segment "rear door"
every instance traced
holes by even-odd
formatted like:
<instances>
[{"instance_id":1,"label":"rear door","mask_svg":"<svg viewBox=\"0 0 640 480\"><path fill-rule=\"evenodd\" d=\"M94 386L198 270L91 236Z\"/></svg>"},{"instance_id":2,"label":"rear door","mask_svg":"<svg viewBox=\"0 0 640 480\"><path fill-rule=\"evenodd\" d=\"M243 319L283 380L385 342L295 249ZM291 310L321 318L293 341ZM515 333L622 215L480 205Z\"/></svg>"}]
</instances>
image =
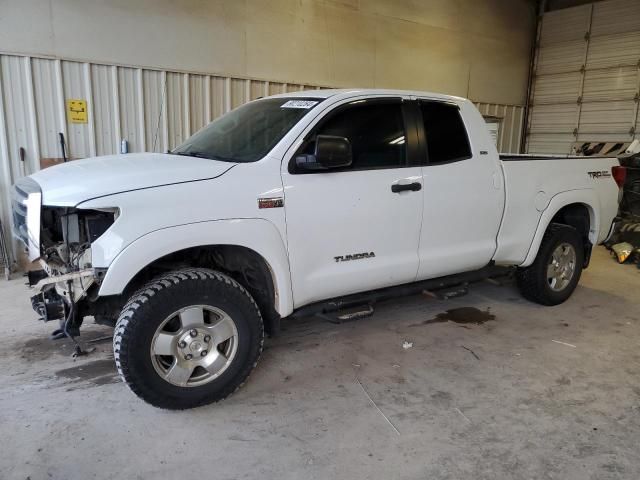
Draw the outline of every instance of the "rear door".
<instances>
[{"instance_id":1,"label":"rear door","mask_svg":"<svg viewBox=\"0 0 640 480\"><path fill-rule=\"evenodd\" d=\"M484 121L471 105L422 100L418 102L419 136L422 144L426 146L423 156L423 167L424 207L419 250L420 262L418 279L432 278L476 269L489 264L496 249L496 239L504 207L504 193L502 189L502 176L493 146L483 144L473 133L465 122L461 109L468 108L469 118L478 120L472 124L474 128L485 128Z\"/></svg>"},{"instance_id":2,"label":"rear door","mask_svg":"<svg viewBox=\"0 0 640 480\"><path fill-rule=\"evenodd\" d=\"M336 107L316 123L305 135L305 141L296 153L313 153L315 135L332 135L346 137L352 144L353 162L351 167L334 170L308 172L296 170L293 153L290 161L284 162L282 176L284 186L288 244L295 306L299 307L314 301L414 281L418 267L418 247L423 206L422 167L410 165L409 157L417 152L417 133L415 124L407 117L401 98L352 100Z\"/></svg>"}]
</instances>

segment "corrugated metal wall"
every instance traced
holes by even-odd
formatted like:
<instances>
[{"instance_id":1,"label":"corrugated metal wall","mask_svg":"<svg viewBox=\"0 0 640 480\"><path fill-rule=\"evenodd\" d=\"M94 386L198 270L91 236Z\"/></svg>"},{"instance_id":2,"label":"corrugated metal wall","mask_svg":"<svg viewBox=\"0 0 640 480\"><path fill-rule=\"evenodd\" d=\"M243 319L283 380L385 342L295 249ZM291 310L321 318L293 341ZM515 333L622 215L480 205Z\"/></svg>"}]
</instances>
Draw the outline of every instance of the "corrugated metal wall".
<instances>
[{"instance_id":1,"label":"corrugated metal wall","mask_svg":"<svg viewBox=\"0 0 640 480\"><path fill-rule=\"evenodd\" d=\"M54 59L0 54L0 188L1 218L6 228L9 217L9 189L14 180L62 159L58 133L64 133L68 146L68 156L73 159L119 153L122 139L128 141L128 151L166 151L176 146L211 120L252 99L273 94L317 88L321 86L227 77L193 72L178 72ZM520 106L483 104L477 104L483 114L500 121L499 150L506 152L518 152L524 109ZM72 123L66 114L66 102L69 98L87 100L88 123ZM19 154L21 147L25 154L23 163Z\"/></svg>"},{"instance_id":2,"label":"corrugated metal wall","mask_svg":"<svg viewBox=\"0 0 640 480\"><path fill-rule=\"evenodd\" d=\"M523 130L524 116L524 110L523 106L513 105L502 105L474 102L479 111L485 118L500 122L497 143L497 148L500 153L520 153L521 135Z\"/></svg>"},{"instance_id":3,"label":"corrugated metal wall","mask_svg":"<svg viewBox=\"0 0 640 480\"><path fill-rule=\"evenodd\" d=\"M568 153L584 142L613 142L628 143L638 136L638 104L640 95L640 0L608 0L546 13L542 19L535 62L535 76L530 100L531 108L527 126L527 153Z\"/></svg>"}]
</instances>

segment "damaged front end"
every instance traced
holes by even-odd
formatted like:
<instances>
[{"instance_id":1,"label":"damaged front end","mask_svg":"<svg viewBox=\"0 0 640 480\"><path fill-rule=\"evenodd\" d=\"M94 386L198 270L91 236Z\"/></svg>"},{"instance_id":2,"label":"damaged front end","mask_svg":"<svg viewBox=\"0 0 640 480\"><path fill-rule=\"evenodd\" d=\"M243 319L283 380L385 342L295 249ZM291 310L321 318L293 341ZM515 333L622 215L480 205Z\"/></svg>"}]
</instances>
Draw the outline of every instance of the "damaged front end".
<instances>
[{"instance_id":1,"label":"damaged front end","mask_svg":"<svg viewBox=\"0 0 640 480\"><path fill-rule=\"evenodd\" d=\"M15 235L24 244L30 261L38 261L42 269L28 272L29 285L34 288L34 295L31 300L34 311L45 321L59 320L61 326L52 335L57 338L78 335L83 316L91 314L87 304L91 295L96 292L101 277L92 266L91 253L91 244L96 240L115 222L119 213L118 209L85 210L72 207L62 207L42 205L42 195L36 181L26 178L20 180L14 187L12 198L13 224Z\"/></svg>"}]
</instances>

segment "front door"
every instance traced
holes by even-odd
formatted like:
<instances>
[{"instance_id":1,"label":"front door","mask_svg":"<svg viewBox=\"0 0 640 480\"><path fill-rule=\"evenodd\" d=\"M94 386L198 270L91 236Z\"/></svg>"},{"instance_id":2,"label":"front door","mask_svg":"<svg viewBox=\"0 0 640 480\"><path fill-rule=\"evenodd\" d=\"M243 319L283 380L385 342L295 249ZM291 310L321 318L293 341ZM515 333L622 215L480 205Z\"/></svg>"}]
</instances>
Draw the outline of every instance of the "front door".
<instances>
[{"instance_id":1,"label":"front door","mask_svg":"<svg viewBox=\"0 0 640 480\"><path fill-rule=\"evenodd\" d=\"M298 153L313 153L315 135L333 135L347 138L352 144L353 166L336 170L308 172L298 171L292 162L282 165L288 242L295 308L319 300L414 281L418 267L418 248L423 206L422 174L420 166L409 166L407 153L411 142L417 141L417 134L406 136L406 120L401 99L368 99L344 104L333 109L311 129ZM413 124L408 132L416 132Z\"/></svg>"}]
</instances>

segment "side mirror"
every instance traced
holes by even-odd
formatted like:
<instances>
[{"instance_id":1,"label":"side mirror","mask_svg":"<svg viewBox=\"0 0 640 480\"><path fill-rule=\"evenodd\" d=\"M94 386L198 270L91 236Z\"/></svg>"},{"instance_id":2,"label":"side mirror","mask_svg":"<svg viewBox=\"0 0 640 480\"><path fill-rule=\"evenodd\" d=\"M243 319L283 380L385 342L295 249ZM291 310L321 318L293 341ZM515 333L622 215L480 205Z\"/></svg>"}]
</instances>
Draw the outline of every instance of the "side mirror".
<instances>
[{"instance_id":1,"label":"side mirror","mask_svg":"<svg viewBox=\"0 0 640 480\"><path fill-rule=\"evenodd\" d=\"M352 163L352 151L350 141L344 137L324 135L317 135L315 145L315 153L312 155L297 155L296 160L296 167L306 170L323 170L350 166Z\"/></svg>"}]
</instances>

